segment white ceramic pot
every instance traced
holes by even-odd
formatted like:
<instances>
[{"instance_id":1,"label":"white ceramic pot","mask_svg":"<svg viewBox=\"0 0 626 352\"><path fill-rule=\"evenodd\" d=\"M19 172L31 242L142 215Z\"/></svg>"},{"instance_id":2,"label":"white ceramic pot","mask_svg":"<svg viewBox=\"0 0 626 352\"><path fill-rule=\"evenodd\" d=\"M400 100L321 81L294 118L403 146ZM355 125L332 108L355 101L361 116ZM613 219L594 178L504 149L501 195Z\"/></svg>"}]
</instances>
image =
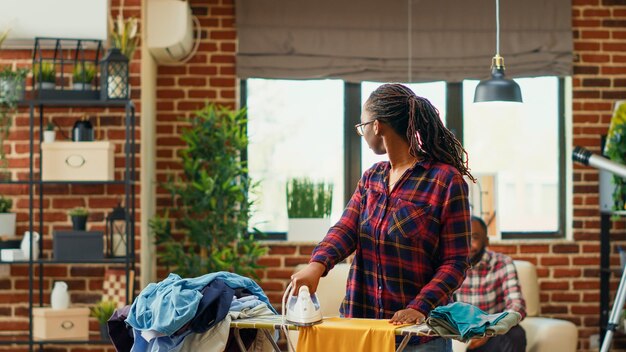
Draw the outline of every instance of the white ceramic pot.
<instances>
[{"instance_id":1,"label":"white ceramic pot","mask_svg":"<svg viewBox=\"0 0 626 352\"><path fill-rule=\"evenodd\" d=\"M70 302L70 298L68 290L68 284L62 281L56 281L54 285L53 289L51 293L51 298L50 300L52 309L57 310L65 309L69 308Z\"/></svg>"},{"instance_id":2,"label":"white ceramic pot","mask_svg":"<svg viewBox=\"0 0 626 352\"><path fill-rule=\"evenodd\" d=\"M55 141L55 137L56 133L54 130L50 131L51 130L45 130L43 134L43 141L46 143L51 143Z\"/></svg>"},{"instance_id":3,"label":"white ceramic pot","mask_svg":"<svg viewBox=\"0 0 626 352\"><path fill-rule=\"evenodd\" d=\"M33 232L32 237L32 241L31 243L31 239L30 232L26 231L21 242L20 248L26 260L29 260L30 256L30 250L32 242L32 251L33 256L32 260L37 260L39 255L39 244L40 236L37 232Z\"/></svg>"},{"instance_id":4,"label":"white ceramic pot","mask_svg":"<svg viewBox=\"0 0 626 352\"><path fill-rule=\"evenodd\" d=\"M73 90L83 90L88 91L92 90L92 84L90 83L73 83L72 88L73 86Z\"/></svg>"},{"instance_id":5,"label":"white ceramic pot","mask_svg":"<svg viewBox=\"0 0 626 352\"><path fill-rule=\"evenodd\" d=\"M330 218L290 218L288 222L288 231L287 240L294 242L309 242L318 243L324 238L328 231L330 226Z\"/></svg>"},{"instance_id":6,"label":"white ceramic pot","mask_svg":"<svg viewBox=\"0 0 626 352\"><path fill-rule=\"evenodd\" d=\"M16 213L0 213L0 236L6 236L11 238L15 237L16 225Z\"/></svg>"},{"instance_id":7,"label":"white ceramic pot","mask_svg":"<svg viewBox=\"0 0 626 352\"><path fill-rule=\"evenodd\" d=\"M54 90L56 85L55 84L54 82L41 82L41 89L44 90Z\"/></svg>"}]
</instances>

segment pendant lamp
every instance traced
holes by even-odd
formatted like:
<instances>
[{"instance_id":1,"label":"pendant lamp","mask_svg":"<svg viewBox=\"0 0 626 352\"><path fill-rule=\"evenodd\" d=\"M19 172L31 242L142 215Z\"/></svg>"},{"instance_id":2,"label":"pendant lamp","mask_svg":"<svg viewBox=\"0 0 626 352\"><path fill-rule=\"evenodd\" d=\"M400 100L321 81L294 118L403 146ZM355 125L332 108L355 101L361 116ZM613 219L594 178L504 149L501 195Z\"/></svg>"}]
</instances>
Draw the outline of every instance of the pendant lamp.
<instances>
[{"instance_id":1,"label":"pendant lamp","mask_svg":"<svg viewBox=\"0 0 626 352\"><path fill-rule=\"evenodd\" d=\"M500 30L499 21L499 0L496 0L496 53L492 60L491 73L491 78L480 81L476 88L475 92L474 103L487 102L511 102L522 103L522 99L521 90L518 84L513 80L505 78L504 58L499 55L500 51L500 47L499 34Z\"/></svg>"}]
</instances>

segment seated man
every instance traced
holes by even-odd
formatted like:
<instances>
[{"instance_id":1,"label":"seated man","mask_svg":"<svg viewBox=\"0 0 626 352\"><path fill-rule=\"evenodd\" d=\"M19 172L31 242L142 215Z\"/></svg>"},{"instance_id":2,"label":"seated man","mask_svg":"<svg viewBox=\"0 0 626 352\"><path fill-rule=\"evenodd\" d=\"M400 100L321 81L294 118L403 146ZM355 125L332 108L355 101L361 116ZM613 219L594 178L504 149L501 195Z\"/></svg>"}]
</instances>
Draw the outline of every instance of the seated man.
<instances>
[{"instance_id":1,"label":"seated man","mask_svg":"<svg viewBox=\"0 0 626 352\"><path fill-rule=\"evenodd\" d=\"M512 259L505 255L486 250L489 240L487 234L487 226L481 218L472 215L470 261L472 266L466 273L466 279L455 294L456 301L468 303L478 307L489 314L500 313L506 311L514 311L520 313L523 319L526 315L525 302L522 296L515 267ZM518 325L510 329L507 334L471 340L468 351L481 352L524 352L526 347L526 337L523 329Z\"/></svg>"}]
</instances>

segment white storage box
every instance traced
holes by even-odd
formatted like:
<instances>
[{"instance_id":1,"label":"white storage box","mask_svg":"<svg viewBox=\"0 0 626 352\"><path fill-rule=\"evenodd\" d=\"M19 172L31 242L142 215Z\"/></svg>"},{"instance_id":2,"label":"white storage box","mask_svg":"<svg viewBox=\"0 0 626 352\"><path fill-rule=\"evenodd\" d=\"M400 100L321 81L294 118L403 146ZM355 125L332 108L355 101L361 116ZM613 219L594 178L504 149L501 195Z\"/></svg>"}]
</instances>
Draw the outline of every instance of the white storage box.
<instances>
[{"instance_id":1,"label":"white storage box","mask_svg":"<svg viewBox=\"0 0 626 352\"><path fill-rule=\"evenodd\" d=\"M89 340L89 308L72 308L55 310L51 308L33 308L33 340Z\"/></svg>"},{"instance_id":2,"label":"white storage box","mask_svg":"<svg viewBox=\"0 0 626 352\"><path fill-rule=\"evenodd\" d=\"M110 181L114 180L114 147L112 143L107 141L99 141L95 142L64 142L42 143L42 181Z\"/></svg>"}]
</instances>

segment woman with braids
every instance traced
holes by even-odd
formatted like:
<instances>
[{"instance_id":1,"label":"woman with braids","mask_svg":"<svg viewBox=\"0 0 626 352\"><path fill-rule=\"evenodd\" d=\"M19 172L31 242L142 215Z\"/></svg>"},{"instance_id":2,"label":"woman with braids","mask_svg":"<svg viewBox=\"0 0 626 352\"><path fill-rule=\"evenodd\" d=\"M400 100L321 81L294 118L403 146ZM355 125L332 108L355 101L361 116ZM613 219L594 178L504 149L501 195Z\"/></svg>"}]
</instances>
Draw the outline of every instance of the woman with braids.
<instances>
[{"instance_id":1,"label":"woman with braids","mask_svg":"<svg viewBox=\"0 0 626 352\"><path fill-rule=\"evenodd\" d=\"M442 123L437 110L427 99L417 96L408 88L400 84L384 84L374 91L364 105L360 123L354 127L376 154L387 154L390 161L377 163L364 173L342 216L313 251L309 265L291 277L296 289L305 284L314 293L321 276L325 276L335 265L355 252L346 287L346 293L340 311L344 317L386 319L393 324L420 324L434 307L449 303L453 292L463 283L469 264L468 258L470 239L470 215L467 185L463 178L464 174L474 181L467 167L467 154L460 143ZM451 342L447 339L428 337L413 338L405 351L451 351Z\"/></svg>"}]
</instances>

